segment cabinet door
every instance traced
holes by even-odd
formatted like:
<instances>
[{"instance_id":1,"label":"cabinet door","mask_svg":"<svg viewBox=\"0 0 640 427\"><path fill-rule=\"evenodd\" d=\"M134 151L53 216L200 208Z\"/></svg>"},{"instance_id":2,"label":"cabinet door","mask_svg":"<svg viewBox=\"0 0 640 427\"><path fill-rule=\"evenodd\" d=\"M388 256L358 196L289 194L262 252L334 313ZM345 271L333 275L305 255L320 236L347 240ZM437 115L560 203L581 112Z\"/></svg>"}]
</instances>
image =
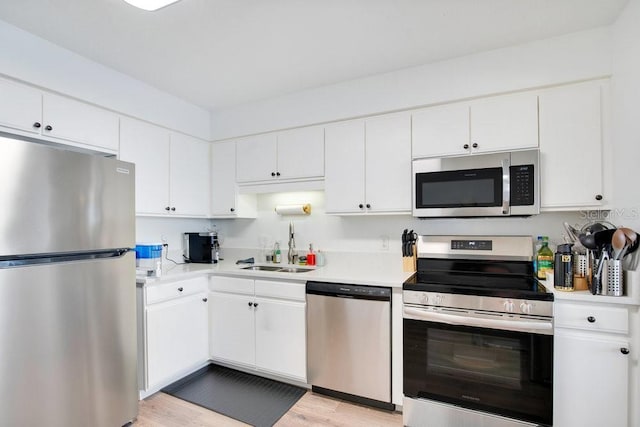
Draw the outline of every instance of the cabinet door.
<instances>
[{"instance_id":1,"label":"cabinet door","mask_svg":"<svg viewBox=\"0 0 640 427\"><path fill-rule=\"evenodd\" d=\"M411 212L411 117L407 114L383 116L366 121L366 151L365 156L366 174L366 206L368 212Z\"/></svg>"},{"instance_id":2,"label":"cabinet door","mask_svg":"<svg viewBox=\"0 0 640 427\"><path fill-rule=\"evenodd\" d=\"M538 101L536 93L520 93L509 95L492 97L471 102L470 107L471 152L488 152L538 147Z\"/></svg>"},{"instance_id":3,"label":"cabinet door","mask_svg":"<svg viewBox=\"0 0 640 427\"><path fill-rule=\"evenodd\" d=\"M325 128L325 152L326 156L325 183L326 213L352 213L365 211L365 134L364 121L359 120L332 125Z\"/></svg>"},{"instance_id":4,"label":"cabinet door","mask_svg":"<svg viewBox=\"0 0 640 427\"><path fill-rule=\"evenodd\" d=\"M412 158L436 157L465 154L470 152L468 147L470 142L469 127L469 105L465 102L432 107L413 113L412 118Z\"/></svg>"},{"instance_id":5,"label":"cabinet door","mask_svg":"<svg viewBox=\"0 0 640 427\"><path fill-rule=\"evenodd\" d=\"M171 212L178 215L197 216L207 216L209 211L209 196L210 144L182 134L172 133L171 137L169 162L170 166L170 196Z\"/></svg>"},{"instance_id":6,"label":"cabinet door","mask_svg":"<svg viewBox=\"0 0 640 427\"><path fill-rule=\"evenodd\" d=\"M229 362L254 367L255 361L254 306L253 308L254 297L249 295L240 295L209 292L209 305L210 354L213 358L222 359Z\"/></svg>"},{"instance_id":7,"label":"cabinet door","mask_svg":"<svg viewBox=\"0 0 640 427\"><path fill-rule=\"evenodd\" d=\"M169 132L159 127L128 118L122 118L120 128L120 159L135 163L136 167L135 173L136 191L136 214L169 214L169 200L169 147L170 143Z\"/></svg>"},{"instance_id":8,"label":"cabinet door","mask_svg":"<svg viewBox=\"0 0 640 427\"><path fill-rule=\"evenodd\" d=\"M147 375L149 389L175 379L208 360L207 310L206 293L186 297L180 298L163 303L151 305L146 308L147 342Z\"/></svg>"},{"instance_id":9,"label":"cabinet door","mask_svg":"<svg viewBox=\"0 0 640 427\"><path fill-rule=\"evenodd\" d=\"M551 208L564 207L588 207L599 208L605 201L604 197L597 201L598 195L603 195L602 113L601 106L601 84L597 81L546 90L540 94L540 150L542 170L541 175L541 207Z\"/></svg>"},{"instance_id":10,"label":"cabinet door","mask_svg":"<svg viewBox=\"0 0 640 427\"><path fill-rule=\"evenodd\" d=\"M321 127L304 127L306 128L296 129L279 133L277 137L277 170L280 174L279 179L295 179L320 177L324 176L324 129Z\"/></svg>"},{"instance_id":11,"label":"cabinet door","mask_svg":"<svg viewBox=\"0 0 640 427\"><path fill-rule=\"evenodd\" d=\"M256 332L255 341L256 350L255 357L256 367L272 373L281 374L306 382L306 304L302 302L279 301L261 298L256 298L255 317Z\"/></svg>"},{"instance_id":12,"label":"cabinet door","mask_svg":"<svg viewBox=\"0 0 640 427\"><path fill-rule=\"evenodd\" d=\"M117 115L108 111L70 99L51 94L44 93L43 98L43 119L42 134L48 136L89 145L100 148L104 148L114 151L118 151L118 131L119 121Z\"/></svg>"},{"instance_id":13,"label":"cabinet door","mask_svg":"<svg viewBox=\"0 0 640 427\"><path fill-rule=\"evenodd\" d=\"M237 206L236 205L236 145L234 141L217 143L211 145L211 214L214 216L235 216Z\"/></svg>"},{"instance_id":14,"label":"cabinet door","mask_svg":"<svg viewBox=\"0 0 640 427\"><path fill-rule=\"evenodd\" d=\"M36 134L39 134L42 127L42 120L41 116L42 106L42 96L41 92L35 89L8 81L0 80L0 126L11 129L23 131Z\"/></svg>"},{"instance_id":15,"label":"cabinet door","mask_svg":"<svg viewBox=\"0 0 640 427\"><path fill-rule=\"evenodd\" d=\"M247 182L268 181L276 179L277 167L277 138L275 133L244 138L237 141L236 150L237 182Z\"/></svg>"},{"instance_id":16,"label":"cabinet door","mask_svg":"<svg viewBox=\"0 0 640 427\"><path fill-rule=\"evenodd\" d=\"M628 349L628 343L625 339L606 338L595 335L587 335L561 329L557 329L554 334L554 425L565 427L628 426L629 360L630 356L623 354L620 349ZM579 403L579 411L575 408Z\"/></svg>"}]
</instances>

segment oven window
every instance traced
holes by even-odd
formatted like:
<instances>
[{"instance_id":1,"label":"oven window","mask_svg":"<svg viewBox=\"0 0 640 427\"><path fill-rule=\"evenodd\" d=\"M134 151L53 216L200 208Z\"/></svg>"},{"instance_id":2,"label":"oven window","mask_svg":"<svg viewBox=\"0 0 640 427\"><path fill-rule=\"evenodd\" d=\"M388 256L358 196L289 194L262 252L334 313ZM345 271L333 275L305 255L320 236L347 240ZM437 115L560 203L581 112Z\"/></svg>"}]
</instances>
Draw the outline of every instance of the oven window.
<instances>
[{"instance_id":1,"label":"oven window","mask_svg":"<svg viewBox=\"0 0 640 427\"><path fill-rule=\"evenodd\" d=\"M480 410L544 425L552 425L553 380L553 336L423 321L404 319L403 324L403 390L406 397L423 398L458 405L466 408Z\"/></svg>"},{"instance_id":2,"label":"oven window","mask_svg":"<svg viewBox=\"0 0 640 427\"><path fill-rule=\"evenodd\" d=\"M453 380L461 380L489 386L499 386L516 390L521 389L521 355L524 350L519 339L503 337L497 337L451 331L433 330L427 338L427 375L436 375L444 377L449 377Z\"/></svg>"},{"instance_id":3,"label":"oven window","mask_svg":"<svg viewBox=\"0 0 640 427\"><path fill-rule=\"evenodd\" d=\"M468 207L485 207L502 206L502 168L489 168L484 169L422 173L416 174L417 198L417 207L422 208L445 208Z\"/></svg>"}]
</instances>

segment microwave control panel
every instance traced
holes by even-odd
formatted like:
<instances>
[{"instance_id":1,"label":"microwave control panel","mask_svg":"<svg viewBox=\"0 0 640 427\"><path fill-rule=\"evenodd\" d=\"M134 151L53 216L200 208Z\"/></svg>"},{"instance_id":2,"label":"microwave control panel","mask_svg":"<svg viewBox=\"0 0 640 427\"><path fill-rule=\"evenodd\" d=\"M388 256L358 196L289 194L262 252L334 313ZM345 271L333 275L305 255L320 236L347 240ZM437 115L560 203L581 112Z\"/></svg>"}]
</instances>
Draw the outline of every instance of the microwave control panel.
<instances>
[{"instance_id":1,"label":"microwave control panel","mask_svg":"<svg viewBox=\"0 0 640 427\"><path fill-rule=\"evenodd\" d=\"M531 164L527 165L510 166L510 206L525 206L534 205L534 165Z\"/></svg>"}]
</instances>

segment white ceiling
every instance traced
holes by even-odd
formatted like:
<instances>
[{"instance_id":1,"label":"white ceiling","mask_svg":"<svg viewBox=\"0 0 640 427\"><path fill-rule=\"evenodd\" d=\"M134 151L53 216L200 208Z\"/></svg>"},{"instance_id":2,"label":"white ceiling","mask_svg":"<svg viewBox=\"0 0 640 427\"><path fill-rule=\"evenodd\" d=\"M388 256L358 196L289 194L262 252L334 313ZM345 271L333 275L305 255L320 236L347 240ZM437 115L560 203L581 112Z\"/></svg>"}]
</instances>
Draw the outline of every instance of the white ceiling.
<instances>
[{"instance_id":1,"label":"white ceiling","mask_svg":"<svg viewBox=\"0 0 640 427\"><path fill-rule=\"evenodd\" d=\"M0 19L193 103L212 110L278 96L297 91L482 51L607 25L614 21L628 0L184 0L155 12L137 10L121 0L0 0Z\"/></svg>"}]
</instances>

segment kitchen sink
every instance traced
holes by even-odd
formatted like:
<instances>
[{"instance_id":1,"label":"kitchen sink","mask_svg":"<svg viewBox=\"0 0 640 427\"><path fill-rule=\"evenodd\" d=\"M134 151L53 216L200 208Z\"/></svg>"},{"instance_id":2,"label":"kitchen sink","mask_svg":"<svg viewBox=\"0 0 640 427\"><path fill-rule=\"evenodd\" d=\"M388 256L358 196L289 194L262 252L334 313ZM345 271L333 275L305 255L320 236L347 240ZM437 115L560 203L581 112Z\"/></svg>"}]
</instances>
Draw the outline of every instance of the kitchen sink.
<instances>
[{"instance_id":1,"label":"kitchen sink","mask_svg":"<svg viewBox=\"0 0 640 427\"><path fill-rule=\"evenodd\" d=\"M301 273L306 272L314 270L310 268L290 267L267 266L257 265L253 266L243 267L242 269L258 271L267 271L280 272L297 273Z\"/></svg>"}]
</instances>

